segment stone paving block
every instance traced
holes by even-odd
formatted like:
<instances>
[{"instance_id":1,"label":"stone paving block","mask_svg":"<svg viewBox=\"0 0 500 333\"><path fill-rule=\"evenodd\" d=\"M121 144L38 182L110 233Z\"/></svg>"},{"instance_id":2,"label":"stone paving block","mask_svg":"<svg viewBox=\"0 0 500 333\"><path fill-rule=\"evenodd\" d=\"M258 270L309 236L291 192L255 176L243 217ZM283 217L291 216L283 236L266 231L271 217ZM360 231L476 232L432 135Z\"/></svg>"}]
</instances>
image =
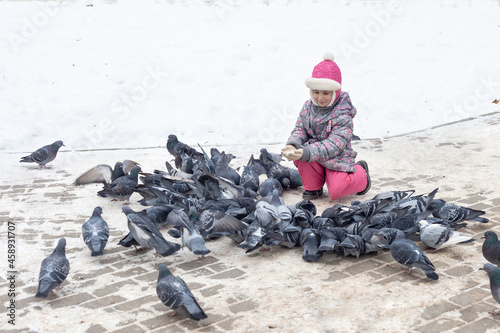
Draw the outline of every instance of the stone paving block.
<instances>
[{"instance_id":1,"label":"stone paving block","mask_svg":"<svg viewBox=\"0 0 500 333\"><path fill-rule=\"evenodd\" d=\"M163 327L166 332L170 332L170 328L176 326L171 324L175 324L186 319L180 315L173 316L169 315L174 312L165 306L165 309L168 309L169 311L165 313L149 319L140 322L140 324L148 328L148 330L153 330L159 327Z\"/></svg>"},{"instance_id":2,"label":"stone paving block","mask_svg":"<svg viewBox=\"0 0 500 333\"><path fill-rule=\"evenodd\" d=\"M224 286L220 284L218 284L214 286L208 288L202 289L199 292L205 297L209 297L218 294L220 290L224 288Z\"/></svg>"},{"instance_id":3,"label":"stone paving block","mask_svg":"<svg viewBox=\"0 0 500 333\"><path fill-rule=\"evenodd\" d=\"M77 273L73 276L73 280L77 281L80 280L85 280L97 277L106 274L113 272L113 269L109 266L107 266L100 269L86 273Z\"/></svg>"},{"instance_id":4,"label":"stone paving block","mask_svg":"<svg viewBox=\"0 0 500 333\"><path fill-rule=\"evenodd\" d=\"M219 260L212 256L205 256L204 258L195 260L180 264L176 266L184 270L185 271L187 271L199 268L202 266L205 266L213 264L219 261Z\"/></svg>"},{"instance_id":5,"label":"stone paving block","mask_svg":"<svg viewBox=\"0 0 500 333\"><path fill-rule=\"evenodd\" d=\"M147 282L152 282L157 281L158 275L160 274L156 271L154 271L152 272L138 276L135 277L136 280Z\"/></svg>"},{"instance_id":6,"label":"stone paving block","mask_svg":"<svg viewBox=\"0 0 500 333\"><path fill-rule=\"evenodd\" d=\"M427 320L430 320L438 317L444 313L452 311L459 309L459 306L454 304L447 301L442 301L440 302L427 307L422 314L422 317Z\"/></svg>"},{"instance_id":7,"label":"stone paving block","mask_svg":"<svg viewBox=\"0 0 500 333\"><path fill-rule=\"evenodd\" d=\"M327 279L324 280L327 281L337 281L346 278L350 277L350 275L344 273L339 271L331 271Z\"/></svg>"},{"instance_id":8,"label":"stone paving block","mask_svg":"<svg viewBox=\"0 0 500 333\"><path fill-rule=\"evenodd\" d=\"M475 195L477 196L473 196L456 201L462 205L464 204L467 205L471 205L487 199L488 198L480 195Z\"/></svg>"},{"instance_id":9,"label":"stone paving block","mask_svg":"<svg viewBox=\"0 0 500 333\"><path fill-rule=\"evenodd\" d=\"M470 267L464 266L460 266L458 267L454 267L443 272L449 275L458 277L461 276L465 276L473 271L474 270Z\"/></svg>"},{"instance_id":10,"label":"stone paving block","mask_svg":"<svg viewBox=\"0 0 500 333\"><path fill-rule=\"evenodd\" d=\"M107 329L106 329L100 325L96 324L88 328L85 332L86 333L103 333L107 331Z\"/></svg>"},{"instance_id":11,"label":"stone paving block","mask_svg":"<svg viewBox=\"0 0 500 333\"><path fill-rule=\"evenodd\" d=\"M119 255L113 255L115 256L109 255L107 248L104 249L104 254L101 256L99 256L99 264L104 265L106 265L118 262L119 261L125 260L125 258L123 256Z\"/></svg>"},{"instance_id":12,"label":"stone paving block","mask_svg":"<svg viewBox=\"0 0 500 333\"><path fill-rule=\"evenodd\" d=\"M154 302L161 302L158 298L155 291L151 292L155 294L154 295L150 295L144 296L115 306L112 308L121 311L126 311L135 310L141 307L142 305Z\"/></svg>"},{"instance_id":13,"label":"stone paving block","mask_svg":"<svg viewBox=\"0 0 500 333\"><path fill-rule=\"evenodd\" d=\"M209 276L215 273L211 270L204 267L198 269L190 271L189 274L191 276L195 278L198 277Z\"/></svg>"},{"instance_id":14,"label":"stone paving block","mask_svg":"<svg viewBox=\"0 0 500 333\"><path fill-rule=\"evenodd\" d=\"M367 260L350 266L345 269L345 272L349 273L353 275L364 273L367 271L373 270L382 265L382 264L376 261L372 260Z\"/></svg>"},{"instance_id":15,"label":"stone paving block","mask_svg":"<svg viewBox=\"0 0 500 333\"><path fill-rule=\"evenodd\" d=\"M101 297L95 300L81 304L81 306L92 309L102 308L119 303L126 301L127 299L118 295L109 295L111 296Z\"/></svg>"},{"instance_id":16,"label":"stone paving block","mask_svg":"<svg viewBox=\"0 0 500 333\"><path fill-rule=\"evenodd\" d=\"M93 296L87 293L81 293L79 294L73 295L66 297L58 298L54 300L49 303L52 307L56 308L67 307L81 304L82 303L90 300L95 298Z\"/></svg>"},{"instance_id":17,"label":"stone paving block","mask_svg":"<svg viewBox=\"0 0 500 333\"><path fill-rule=\"evenodd\" d=\"M478 301L486 297L491 295L491 291L479 288L475 288L473 289L465 292L459 295L453 297L449 299L449 301L462 306L466 306Z\"/></svg>"},{"instance_id":18,"label":"stone paving block","mask_svg":"<svg viewBox=\"0 0 500 333\"><path fill-rule=\"evenodd\" d=\"M218 323L217 326L226 331L233 331L234 327L233 326L234 322L240 319L240 317L234 317L229 319L228 319Z\"/></svg>"},{"instance_id":19,"label":"stone paving block","mask_svg":"<svg viewBox=\"0 0 500 333\"><path fill-rule=\"evenodd\" d=\"M157 333L167 332L170 333L178 333L187 332L185 329L181 328L177 325L169 325L171 326L159 328L152 331L150 332Z\"/></svg>"},{"instance_id":20,"label":"stone paving block","mask_svg":"<svg viewBox=\"0 0 500 333\"><path fill-rule=\"evenodd\" d=\"M435 320L430 322L420 327L416 328L416 331L424 333L436 333L451 332L451 330L456 328L459 327L464 324L464 322L460 320L453 319L447 318L443 318L445 319Z\"/></svg>"},{"instance_id":21,"label":"stone paving block","mask_svg":"<svg viewBox=\"0 0 500 333\"><path fill-rule=\"evenodd\" d=\"M245 274L245 272L237 268L236 268L220 273L214 275L209 278L213 279L233 279L241 276Z\"/></svg>"},{"instance_id":22,"label":"stone paving block","mask_svg":"<svg viewBox=\"0 0 500 333\"><path fill-rule=\"evenodd\" d=\"M494 320L490 318L484 318L477 321L468 324L453 332L456 333L473 333L494 332L498 332L499 325L499 321L498 320Z\"/></svg>"},{"instance_id":23,"label":"stone paving block","mask_svg":"<svg viewBox=\"0 0 500 333\"><path fill-rule=\"evenodd\" d=\"M117 330L111 331L113 333L144 333L145 331L144 329L134 324Z\"/></svg>"},{"instance_id":24,"label":"stone paving block","mask_svg":"<svg viewBox=\"0 0 500 333\"><path fill-rule=\"evenodd\" d=\"M493 307L485 303L481 302L472 305L468 307L463 308L460 310L461 316L460 318L469 323L472 322L477 319L481 316L485 316L488 312L494 309Z\"/></svg>"},{"instance_id":25,"label":"stone paving block","mask_svg":"<svg viewBox=\"0 0 500 333\"><path fill-rule=\"evenodd\" d=\"M229 306L229 309L234 313L245 312L250 311L258 307L258 303L255 302L251 300L246 300L248 301L245 301Z\"/></svg>"},{"instance_id":26,"label":"stone paving block","mask_svg":"<svg viewBox=\"0 0 500 333\"><path fill-rule=\"evenodd\" d=\"M145 269L141 267L134 267L125 271L121 271L115 272L112 274L115 276L126 278L131 278L136 276L147 272L146 269Z\"/></svg>"}]
</instances>

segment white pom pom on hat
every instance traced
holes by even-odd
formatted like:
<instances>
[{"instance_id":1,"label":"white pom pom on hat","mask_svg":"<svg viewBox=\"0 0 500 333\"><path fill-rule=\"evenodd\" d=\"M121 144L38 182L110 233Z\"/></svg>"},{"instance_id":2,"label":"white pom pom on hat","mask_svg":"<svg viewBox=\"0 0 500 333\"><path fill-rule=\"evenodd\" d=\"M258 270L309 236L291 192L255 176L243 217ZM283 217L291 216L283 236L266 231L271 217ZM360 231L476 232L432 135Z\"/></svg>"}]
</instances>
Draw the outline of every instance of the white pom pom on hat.
<instances>
[{"instance_id":1,"label":"white pom pom on hat","mask_svg":"<svg viewBox=\"0 0 500 333\"><path fill-rule=\"evenodd\" d=\"M334 61L334 56L332 52L326 52L323 56L324 61L322 61L314 67L311 78L306 78L305 83L307 87L313 90L318 90L339 91L341 88L341 80L342 80L340 68L338 66Z\"/></svg>"},{"instance_id":2,"label":"white pom pom on hat","mask_svg":"<svg viewBox=\"0 0 500 333\"><path fill-rule=\"evenodd\" d=\"M325 60L334 61L334 57L333 53L328 51L329 52L325 52L323 56L324 61Z\"/></svg>"}]
</instances>

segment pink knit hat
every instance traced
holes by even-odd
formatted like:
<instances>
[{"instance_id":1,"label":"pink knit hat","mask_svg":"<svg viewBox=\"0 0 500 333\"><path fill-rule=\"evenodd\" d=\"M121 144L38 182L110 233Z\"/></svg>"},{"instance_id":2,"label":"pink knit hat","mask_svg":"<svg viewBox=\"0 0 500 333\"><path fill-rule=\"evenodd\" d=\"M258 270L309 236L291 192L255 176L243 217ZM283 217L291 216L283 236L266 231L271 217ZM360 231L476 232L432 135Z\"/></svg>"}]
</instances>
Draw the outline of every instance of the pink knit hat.
<instances>
[{"instance_id":1,"label":"pink knit hat","mask_svg":"<svg viewBox=\"0 0 500 333\"><path fill-rule=\"evenodd\" d=\"M326 90L335 92L335 98L332 98L331 105L338 97L340 93L341 85L341 72L337 64L333 61L335 56L330 52L326 52L323 56L324 60L315 66L312 73L312 77L305 80L306 86L311 89L311 97L312 95L312 90Z\"/></svg>"}]
</instances>

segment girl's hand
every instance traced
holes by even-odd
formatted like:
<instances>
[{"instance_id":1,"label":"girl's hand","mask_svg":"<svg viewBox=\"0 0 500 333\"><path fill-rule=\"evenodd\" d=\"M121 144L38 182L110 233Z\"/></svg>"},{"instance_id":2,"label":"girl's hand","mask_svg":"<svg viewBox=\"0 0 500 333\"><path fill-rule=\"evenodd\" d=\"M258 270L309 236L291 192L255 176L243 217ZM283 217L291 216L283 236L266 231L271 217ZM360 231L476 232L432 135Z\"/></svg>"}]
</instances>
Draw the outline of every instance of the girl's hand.
<instances>
[{"instance_id":1,"label":"girl's hand","mask_svg":"<svg viewBox=\"0 0 500 333\"><path fill-rule=\"evenodd\" d=\"M281 151L282 155L290 161L294 160L298 160L302 157L303 153L303 149L297 149L293 146L292 145L288 145L281 149Z\"/></svg>"}]
</instances>

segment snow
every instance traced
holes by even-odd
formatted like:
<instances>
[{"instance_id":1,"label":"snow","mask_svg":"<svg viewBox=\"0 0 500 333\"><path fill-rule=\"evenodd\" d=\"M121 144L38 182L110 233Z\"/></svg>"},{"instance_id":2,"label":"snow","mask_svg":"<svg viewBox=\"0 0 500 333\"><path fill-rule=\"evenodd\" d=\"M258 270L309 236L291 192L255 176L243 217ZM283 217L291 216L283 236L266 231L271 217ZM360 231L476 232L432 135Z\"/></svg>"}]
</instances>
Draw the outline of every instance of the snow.
<instances>
[{"instance_id":1,"label":"snow","mask_svg":"<svg viewBox=\"0 0 500 333\"><path fill-rule=\"evenodd\" d=\"M492 102L498 95L500 64L497 59L500 49L500 1L232 1L140 1L124 0L119 2L63 1L13 1L0 3L1 58L0 67L0 108L2 115L0 149L6 152L28 152L59 139L65 142L66 150L151 147L164 147L168 134L174 133L187 144L254 146L283 143L287 139L302 105L309 97L304 81L326 51L332 51L343 75L343 90L348 92L358 110L354 132L362 138L376 138L397 135L499 110Z\"/></svg>"}]
</instances>

